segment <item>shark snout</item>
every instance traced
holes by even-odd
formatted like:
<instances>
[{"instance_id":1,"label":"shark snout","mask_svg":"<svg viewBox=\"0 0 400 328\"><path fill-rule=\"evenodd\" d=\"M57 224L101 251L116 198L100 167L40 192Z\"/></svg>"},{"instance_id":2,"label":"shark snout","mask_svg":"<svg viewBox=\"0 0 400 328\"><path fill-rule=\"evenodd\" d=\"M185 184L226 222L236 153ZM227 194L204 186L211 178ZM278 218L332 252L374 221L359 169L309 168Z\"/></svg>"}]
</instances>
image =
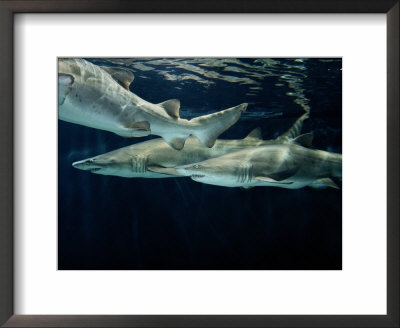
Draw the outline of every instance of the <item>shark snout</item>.
<instances>
[{"instance_id":1,"label":"shark snout","mask_svg":"<svg viewBox=\"0 0 400 328\"><path fill-rule=\"evenodd\" d=\"M240 109L243 113L246 112L248 105L248 103L243 103L239 105L240 107Z\"/></svg>"},{"instance_id":2,"label":"shark snout","mask_svg":"<svg viewBox=\"0 0 400 328\"><path fill-rule=\"evenodd\" d=\"M204 177L204 174L202 172L202 166L198 164L190 164L192 165L187 165L176 167L175 170L179 172L181 174L185 176L189 176L192 178L200 178Z\"/></svg>"},{"instance_id":3,"label":"shark snout","mask_svg":"<svg viewBox=\"0 0 400 328\"><path fill-rule=\"evenodd\" d=\"M73 167L78 169L95 172L96 171L101 169L103 167L97 163L96 163L94 159L87 159L85 160L77 161L73 163L72 164Z\"/></svg>"}]
</instances>

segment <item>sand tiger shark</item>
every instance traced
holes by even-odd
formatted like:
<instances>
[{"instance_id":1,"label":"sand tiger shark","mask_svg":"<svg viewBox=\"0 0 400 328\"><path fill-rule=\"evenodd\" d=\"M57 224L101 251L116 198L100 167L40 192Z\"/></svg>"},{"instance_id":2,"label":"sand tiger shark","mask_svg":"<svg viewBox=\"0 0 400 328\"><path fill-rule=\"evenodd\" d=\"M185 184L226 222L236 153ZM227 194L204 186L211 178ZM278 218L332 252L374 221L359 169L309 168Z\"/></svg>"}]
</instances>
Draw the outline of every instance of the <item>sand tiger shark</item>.
<instances>
[{"instance_id":1,"label":"sand tiger shark","mask_svg":"<svg viewBox=\"0 0 400 328\"><path fill-rule=\"evenodd\" d=\"M127 69L110 67L101 67L93 64L83 59L59 58L58 67L58 99L59 119L70 122L115 133L124 137L140 137L152 134L160 136L172 147L179 150L183 148L185 141L190 135L194 135L205 146L212 147L217 137L236 122L247 107L246 103L211 114L198 117L188 120L179 117L180 101L175 99L168 100L158 104L154 104L142 99L130 91L129 87L134 79L133 73Z\"/></svg>"},{"instance_id":2,"label":"sand tiger shark","mask_svg":"<svg viewBox=\"0 0 400 328\"><path fill-rule=\"evenodd\" d=\"M316 188L330 187L339 188L331 178L333 177L341 178L342 174L342 155L325 151L310 149L295 143L288 143L249 148L204 161L174 168L180 173L184 175L189 176L196 181L208 184L229 187L239 187L248 188L258 186L266 186L296 189L308 186Z\"/></svg>"},{"instance_id":3,"label":"sand tiger shark","mask_svg":"<svg viewBox=\"0 0 400 328\"><path fill-rule=\"evenodd\" d=\"M217 139L215 145L211 148L202 145L196 138L192 137L188 138L183 149L178 151L170 148L162 138L154 139L118 149L110 152L73 163L72 165L76 168L98 174L118 176L122 177L161 178L181 176L173 167L199 162L226 154L230 152L244 149L250 147L255 147L276 144L309 140L309 135L305 135L299 136L303 125L304 120L308 118L308 114L306 112L298 119L288 131L274 139L270 140L263 140L260 127L253 130L243 139L231 140Z\"/></svg>"}]
</instances>

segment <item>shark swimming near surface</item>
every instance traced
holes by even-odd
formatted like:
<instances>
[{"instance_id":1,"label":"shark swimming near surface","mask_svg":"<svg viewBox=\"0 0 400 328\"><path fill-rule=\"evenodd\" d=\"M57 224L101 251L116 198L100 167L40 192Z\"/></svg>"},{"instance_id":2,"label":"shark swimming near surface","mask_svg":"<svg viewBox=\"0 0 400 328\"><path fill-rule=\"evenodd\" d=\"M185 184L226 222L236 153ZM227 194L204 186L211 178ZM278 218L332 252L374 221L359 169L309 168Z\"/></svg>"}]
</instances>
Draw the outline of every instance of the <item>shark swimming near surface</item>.
<instances>
[{"instance_id":1,"label":"shark swimming near surface","mask_svg":"<svg viewBox=\"0 0 400 328\"><path fill-rule=\"evenodd\" d=\"M181 176L174 168L174 167L202 161L236 151L251 147L256 147L268 145L295 142L300 140L309 139L309 135L305 135L299 136L304 122L308 117L308 112L299 117L288 131L274 139L263 141L260 128L253 129L244 139L232 140L217 139L214 146L210 148L204 146L197 139L193 137L188 138L183 149L178 151L170 148L163 139L159 138L135 144L125 147L103 154L76 162L72 164L75 168L92 172L97 174L117 176L131 178L166 178L170 177Z\"/></svg>"},{"instance_id":2,"label":"shark swimming near surface","mask_svg":"<svg viewBox=\"0 0 400 328\"><path fill-rule=\"evenodd\" d=\"M112 132L124 137L139 137L151 135L161 136L171 147L178 150L182 149L187 138L191 135L195 136L205 147L212 147L220 134L237 122L242 113L246 111L247 103L214 113L197 117L190 120L182 119L179 114L180 103L177 99L168 100L158 104L154 104L142 99L130 91L129 87L134 79L133 73L127 69L112 67L101 67L93 64L83 59L71 58L60 58L58 64L58 109L59 119L69 122Z\"/></svg>"},{"instance_id":3,"label":"shark swimming near surface","mask_svg":"<svg viewBox=\"0 0 400 328\"><path fill-rule=\"evenodd\" d=\"M174 168L180 173L189 177L193 180L207 184L229 187L238 187L249 188L257 186L266 186L296 189L308 186L316 188L332 187L340 189L331 178L342 178L342 155L325 151L310 149L295 143L288 144L279 144L250 148L231 153L204 161Z\"/></svg>"}]
</instances>

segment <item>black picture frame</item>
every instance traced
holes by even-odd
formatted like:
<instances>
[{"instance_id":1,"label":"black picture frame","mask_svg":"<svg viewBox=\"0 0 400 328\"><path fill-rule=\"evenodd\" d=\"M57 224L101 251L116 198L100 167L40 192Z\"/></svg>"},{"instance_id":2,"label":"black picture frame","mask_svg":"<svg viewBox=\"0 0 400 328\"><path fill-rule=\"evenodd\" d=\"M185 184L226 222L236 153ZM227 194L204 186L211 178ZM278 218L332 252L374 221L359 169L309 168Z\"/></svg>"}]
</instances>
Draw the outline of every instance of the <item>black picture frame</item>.
<instances>
[{"instance_id":1,"label":"black picture frame","mask_svg":"<svg viewBox=\"0 0 400 328\"><path fill-rule=\"evenodd\" d=\"M399 0L208 0L196 1L174 0L80 0L40 0L36 1L0 0L0 61L1 65L0 84L0 147L1 151L0 162L0 324L6 327L399 327L399 135ZM13 88L18 86L17 81L13 81L13 18L15 13L130 13L136 13L384 13L387 17L387 315L293 315L289 316L275 315L252 315L248 316L218 315L207 316L195 315L117 315L14 315L13 298L14 283L13 258L13 231L14 195L13 181L14 169L13 156L14 152L13 135Z\"/></svg>"}]
</instances>

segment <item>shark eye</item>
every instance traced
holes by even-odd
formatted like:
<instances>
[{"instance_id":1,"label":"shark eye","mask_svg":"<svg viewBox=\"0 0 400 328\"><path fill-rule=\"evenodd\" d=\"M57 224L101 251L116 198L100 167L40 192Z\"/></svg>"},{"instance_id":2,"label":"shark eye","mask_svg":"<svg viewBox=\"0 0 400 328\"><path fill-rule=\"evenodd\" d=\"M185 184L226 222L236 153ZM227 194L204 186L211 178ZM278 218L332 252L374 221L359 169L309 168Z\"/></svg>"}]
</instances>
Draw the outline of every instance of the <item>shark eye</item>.
<instances>
[{"instance_id":1,"label":"shark eye","mask_svg":"<svg viewBox=\"0 0 400 328\"><path fill-rule=\"evenodd\" d=\"M199 169L201 166L202 165L196 164L193 166L195 169Z\"/></svg>"}]
</instances>

